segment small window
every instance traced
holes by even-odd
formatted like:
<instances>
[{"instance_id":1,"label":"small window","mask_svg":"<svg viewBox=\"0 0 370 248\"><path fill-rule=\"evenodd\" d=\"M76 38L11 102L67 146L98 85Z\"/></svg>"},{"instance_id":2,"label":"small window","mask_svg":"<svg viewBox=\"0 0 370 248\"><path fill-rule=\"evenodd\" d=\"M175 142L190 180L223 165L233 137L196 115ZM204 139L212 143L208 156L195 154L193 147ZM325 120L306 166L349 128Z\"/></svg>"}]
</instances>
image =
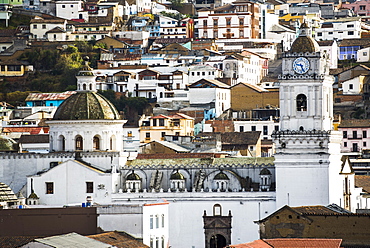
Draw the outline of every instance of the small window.
<instances>
[{"instance_id":1,"label":"small window","mask_svg":"<svg viewBox=\"0 0 370 248\"><path fill-rule=\"evenodd\" d=\"M256 131L256 126L251 126L251 131Z\"/></svg>"},{"instance_id":2,"label":"small window","mask_svg":"<svg viewBox=\"0 0 370 248\"><path fill-rule=\"evenodd\" d=\"M35 23L33 26L33 29L37 29L37 25Z\"/></svg>"},{"instance_id":3,"label":"small window","mask_svg":"<svg viewBox=\"0 0 370 248\"><path fill-rule=\"evenodd\" d=\"M164 119L159 119L159 126L165 126L164 121Z\"/></svg>"},{"instance_id":4,"label":"small window","mask_svg":"<svg viewBox=\"0 0 370 248\"><path fill-rule=\"evenodd\" d=\"M349 89L352 90L353 88L353 84L349 84Z\"/></svg>"},{"instance_id":5,"label":"small window","mask_svg":"<svg viewBox=\"0 0 370 248\"><path fill-rule=\"evenodd\" d=\"M361 138L367 138L367 131L365 130L361 133L363 133L363 137Z\"/></svg>"},{"instance_id":6,"label":"small window","mask_svg":"<svg viewBox=\"0 0 370 248\"><path fill-rule=\"evenodd\" d=\"M239 126L239 132L244 132L244 126Z\"/></svg>"},{"instance_id":7,"label":"small window","mask_svg":"<svg viewBox=\"0 0 370 248\"><path fill-rule=\"evenodd\" d=\"M317 36L321 37L322 36L322 32L318 32L317 35Z\"/></svg>"},{"instance_id":8,"label":"small window","mask_svg":"<svg viewBox=\"0 0 370 248\"><path fill-rule=\"evenodd\" d=\"M268 126L263 126L263 135L268 135Z\"/></svg>"},{"instance_id":9,"label":"small window","mask_svg":"<svg viewBox=\"0 0 370 248\"><path fill-rule=\"evenodd\" d=\"M216 216L220 216L222 215L222 211L221 206L220 204L215 204L213 207L213 215Z\"/></svg>"},{"instance_id":10,"label":"small window","mask_svg":"<svg viewBox=\"0 0 370 248\"><path fill-rule=\"evenodd\" d=\"M154 216L152 215L150 215L150 229L153 229L154 225L153 227L154 223L153 224L154 221ZM151 247L152 247L152 246L151 245Z\"/></svg>"},{"instance_id":11,"label":"small window","mask_svg":"<svg viewBox=\"0 0 370 248\"><path fill-rule=\"evenodd\" d=\"M344 144L344 147L347 147L347 142L344 142L343 146Z\"/></svg>"},{"instance_id":12,"label":"small window","mask_svg":"<svg viewBox=\"0 0 370 248\"><path fill-rule=\"evenodd\" d=\"M363 147L366 147L367 145L367 143L365 142L363 142Z\"/></svg>"},{"instance_id":13,"label":"small window","mask_svg":"<svg viewBox=\"0 0 370 248\"><path fill-rule=\"evenodd\" d=\"M354 35L354 31L348 31L348 35Z\"/></svg>"},{"instance_id":14,"label":"small window","mask_svg":"<svg viewBox=\"0 0 370 248\"><path fill-rule=\"evenodd\" d=\"M46 29L46 25L44 23L42 26L42 29Z\"/></svg>"},{"instance_id":15,"label":"small window","mask_svg":"<svg viewBox=\"0 0 370 248\"><path fill-rule=\"evenodd\" d=\"M62 5L62 8L65 8L65 5Z\"/></svg>"},{"instance_id":16,"label":"small window","mask_svg":"<svg viewBox=\"0 0 370 248\"><path fill-rule=\"evenodd\" d=\"M86 193L93 193L93 182L86 182Z\"/></svg>"},{"instance_id":17,"label":"small window","mask_svg":"<svg viewBox=\"0 0 370 248\"><path fill-rule=\"evenodd\" d=\"M46 182L46 194L54 194L54 183L52 182Z\"/></svg>"},{"instance_id":18,"label":"small window","mask_svg":"<svg viewBox=\"0 0 370 248\"><path fill-rule=\"evenodd\" d=\"M347 131L343 131L343 138L347 138Z\"/></svg>"}]
</instances>

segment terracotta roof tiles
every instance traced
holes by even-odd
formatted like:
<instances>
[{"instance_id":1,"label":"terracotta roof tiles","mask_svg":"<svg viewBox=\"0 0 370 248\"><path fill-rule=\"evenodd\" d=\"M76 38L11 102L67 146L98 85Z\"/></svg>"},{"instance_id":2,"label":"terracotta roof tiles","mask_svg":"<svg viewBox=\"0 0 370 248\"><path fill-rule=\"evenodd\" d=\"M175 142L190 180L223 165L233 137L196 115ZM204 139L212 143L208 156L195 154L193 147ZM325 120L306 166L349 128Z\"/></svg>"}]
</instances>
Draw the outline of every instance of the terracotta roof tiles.
<instances>
[{"instance_id":1,"label":"terracotta roof tiles","mask_svg":"<svg viewBox=\"0 0 370 248\"><path fill-rule=\"evenodd\" d=\"M339 128L356 128L363 127L367 128L370 127L370 119L344 119L346 120L341 120L341 122L338 127Z\"/></svg>"},{"instance_id":2,"label":"terracotta roof tiles","mask_svg":"<svg viewBox=\"0 0 370 248\"><path fill-rule=\"evenodd\" d=\"M8 237L10 236L6 236L4 237L0 237L0 247L5 248L9 248L20 247L32 241L37 238L40 238L40 236L16 236Z\"/></svg>"},{"instance_id":3,"label":"terracotta roof tiles","mask_svg":"<svg viewBox=\"0 0 370 248\"><path fill-rule=\"evenodd\" d=\"M36 135L22 135L19 140L19 143L29 144L30 143L49 143L49 135L47 134L38 134Z\"/></svg>"},{"instance_id":4,"label":"terracotta roof tiles","mask_svg":"<svg viewBox=\"0 0 370 248\"><path fill-rule=\"evenodd\" d=\"M120 248L148 248L150 247L138 241L133 237L125 233L119 232L113 231L115 232L110 232L86 236L88 237L104 243L109 244L115 247Z\"/></svg>"},{"instance_id":5,"label":"terracotta roof tiles","mask_svg":"<svg viewBox=\"0 0 370 248\"><path fill-rule=\"evenodd\" d=\"M355 175L355 187L362 187L363 191L370 193L370 176L366 175Z\"/></svg>"},{"instance_id":6,"label":"terracotta roof tiles","mask_svg":"<svg viewBox=\"0 0 370 248\"><path fill-rule=\"evenodd\" d=\"M342 240L340 239L313 239L297 238L281 239L277 238L279 239L265 239L263 240L272 246L272 247L279 248L339 248L341 244Z\"/></svg>"},{"instance_id":7,"label":"terracotta roof tiles","mask_svg":"<svg viewBox=\"0 0 370 248\"><path fill-rule=\"evenodd\" d=\"M307 215L327 214L331 214L336 213L336 212L324 206L319 205L317 206L306 206L296 207L292 207L292 209L300 213L300 214Z\"/></svg>"}]
</instances>

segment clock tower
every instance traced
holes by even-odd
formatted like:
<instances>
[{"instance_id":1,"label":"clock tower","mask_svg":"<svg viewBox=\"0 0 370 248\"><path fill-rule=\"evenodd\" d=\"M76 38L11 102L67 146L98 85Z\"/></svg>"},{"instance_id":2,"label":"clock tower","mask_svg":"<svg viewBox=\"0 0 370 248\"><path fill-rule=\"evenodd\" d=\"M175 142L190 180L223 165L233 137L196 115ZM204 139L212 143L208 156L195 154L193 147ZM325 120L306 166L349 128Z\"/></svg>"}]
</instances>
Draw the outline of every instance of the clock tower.
<instances>
[{"instance_id":1,"label":"clock tower","mask_svg":"<svg viewBox=\"0 0 370 248\"><path fill-rule=\"evenodd\" d=\"M282 72L279 76L280 88L280 130L273 133L273 139L276 149L275 155L277 204L278 208L284 205L296 206L305 205L325 205L333 203L340 205L343 201L342 180L340 173L342 164L340 151L341 133L332 130L333 112L333 91L332 87L334 80L329 74L328 65L328 55L320 50L317 42L312 38L310 30L305 23L303 23L298 37L293 43L290 51L283 54L282 63Z\"/></svg>"}]
</instances>

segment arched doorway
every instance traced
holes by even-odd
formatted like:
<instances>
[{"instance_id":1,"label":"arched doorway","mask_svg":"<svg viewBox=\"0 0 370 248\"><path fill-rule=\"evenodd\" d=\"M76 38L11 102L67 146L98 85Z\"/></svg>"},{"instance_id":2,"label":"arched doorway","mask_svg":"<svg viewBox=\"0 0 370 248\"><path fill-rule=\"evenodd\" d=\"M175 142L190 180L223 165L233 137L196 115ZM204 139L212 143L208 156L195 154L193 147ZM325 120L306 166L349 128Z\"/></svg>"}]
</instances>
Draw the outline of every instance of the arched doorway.
<instances>
[{"instance_id":1,"label":"arched doorway","mask_svg":"<svg viewBox=\"0 0 370 248\"><path fill-rule=\"evenodd\" d=\"M222 248L226 247L226 238L223 236L219 234L215 235L213 235L210 240L210 248Z\"/></svg>"}]
</instances>

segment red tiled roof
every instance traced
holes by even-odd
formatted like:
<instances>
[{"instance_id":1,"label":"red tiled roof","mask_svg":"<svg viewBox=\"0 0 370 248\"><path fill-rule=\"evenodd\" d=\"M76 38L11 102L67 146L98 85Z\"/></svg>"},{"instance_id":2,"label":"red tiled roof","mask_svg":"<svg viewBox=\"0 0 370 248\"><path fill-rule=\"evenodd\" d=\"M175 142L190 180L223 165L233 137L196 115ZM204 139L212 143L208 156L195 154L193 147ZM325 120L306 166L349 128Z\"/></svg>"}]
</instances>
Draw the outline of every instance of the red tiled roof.
<instances>
[{"instance_id":1,"label":"red tiled roof","mask_svg":"<svg viewBox=\"0 0 370 248\"><path fill-rule=\"evenodd\" d=\"M68 98L70 96L76 93L76 91L65 91L67 92L59 93L30 93L25 100L26 101L32 101L49 100L64 100Z\"/></svg>"},{"instance_id":2,"label":"red tiled roof","mask_svg":"<svg viewBox=\"0 0 370 248\"><path fill-rule=\"evenodd\" d=\"M252 242L241 244L228 246L231 248L272 248L270 247L279 248L339 248L341 244L342 240L340 239L322 239L292 238L279 238L275 239L268 239L256 240Z\"/></svg>"},{"instance_id":3,"label":"red tiled roof","mask_svg":"<svg viewBox=\"0 0 370 248\"><path fill-rule=\"evenodd\" d=\"M242 244L232 245L228 246L231 248L269 248L273 247L271 246L262 240L256 240L251 242Z\"/></svg>"},{"instance_id":4,"label":"red tiled roof","mask_svg":"<svg viewBox=\"0 0 370 248\"><path fill-rule=\"evenodd\" d=\"M342 240L340 239L314 239L294 238L282 239L284 238L280 239L264 239L265 242L276 248L339 248L341 244Z\"/></svg>"},{"instance_id":5,"label":"red tiled roof","mask_svg":"<svg viewBox=\"0 0 370 248\"><path fill-rule=\"evenodd\" d=\"M155 116L149 118L152 119L168 119L171 117L162 114Z\"/></svg>"},{"instance_id":6,"label":"red tiled roof","mask_svg":"<svg viewBox=\"0 0 370 248\"><path fill-rule=\"evenodd\" d=\"M4 127L2 131L4 133L13 133L11 132L18 133L22 133L39 134L42 129L44 133L48 133L49 132L49 128L47 127Z\"/></svg>"}]
</instances>

